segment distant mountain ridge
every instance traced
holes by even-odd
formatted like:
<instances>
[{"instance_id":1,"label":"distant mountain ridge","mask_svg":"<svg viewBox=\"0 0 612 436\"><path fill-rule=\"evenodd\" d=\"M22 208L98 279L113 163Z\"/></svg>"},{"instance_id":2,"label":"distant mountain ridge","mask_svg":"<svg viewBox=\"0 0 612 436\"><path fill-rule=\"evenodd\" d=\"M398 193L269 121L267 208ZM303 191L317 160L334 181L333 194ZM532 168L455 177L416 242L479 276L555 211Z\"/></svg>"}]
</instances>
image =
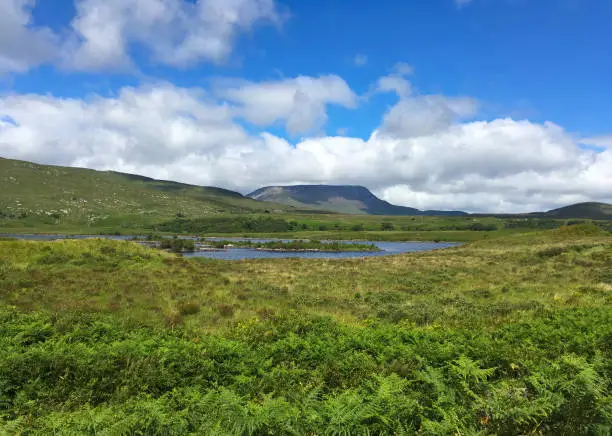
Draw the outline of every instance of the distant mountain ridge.
<instances>
[{"instance_id":1,"label":"distant mountain ridge","mask_svg":"<svg viewBox=\"0 0 612 436\"><path fill-rule=\"evenodd\" d=\"M470 215L477 217L487 217L508 218L519 219L538 218L561 219L576 219L607 220L612 220L612 204L597 202L583 202L562 207L544 212L518 213L517 214L507 213L475 213Z\"/></svg>"},{"instance_id":2,"label":"distant mountain ridge","mask_svg":"<svg viewBox=\"0 0 612 436\"><path fill-rule=\"evenodd\" d=\"M469 214L459 211L419 210L415 208L394 205L377 197L363 186L345 185L314 185L272 186L259 189L245 196L237 192L215 187L205 187L170 181L156 180L148 177L111 171L98 171L90 169L44 165L0 157L0 220L18 219L26 223L54 222L95 224L106 223L110 226L118 226L131 223L157 222L176 218L196 218L210 215L277 212L288 213L322 213L331 212L352 214L392 215L483 216L524 219L535 218L612 220L612 204L593 202L579 203L543 212L515 214Z\"/></svg>"},{"instance_id":3,"label":"distant mountain ridge","mask_svg":"<svg viewBox=\"0 0 612 436\"><path fill-rule=\"evenodd\" d=\"M548 212L529 214L532 216L565 219L583 219L606 220L612 219L612 204L596 202L584 202L563 207L547 211Z\"/></svg>"},{"instance_id":4,"label":"distant mountain ridge","mask_svg":"<svg viewBox=\"0 0 612 436\"><path fill-rule=\"evenodd\" d=\"M461 211L442 211L434 210L422 211L416 208L394 205L377 197L364 187L356 185L293 185L291 186L272 186L264 187L250 193L246 196L256 200L276 203L301 208L312 208L334 212L352 214L391 215L436 215L453 216L468 215Z\"/></svg>"}]
</instances>

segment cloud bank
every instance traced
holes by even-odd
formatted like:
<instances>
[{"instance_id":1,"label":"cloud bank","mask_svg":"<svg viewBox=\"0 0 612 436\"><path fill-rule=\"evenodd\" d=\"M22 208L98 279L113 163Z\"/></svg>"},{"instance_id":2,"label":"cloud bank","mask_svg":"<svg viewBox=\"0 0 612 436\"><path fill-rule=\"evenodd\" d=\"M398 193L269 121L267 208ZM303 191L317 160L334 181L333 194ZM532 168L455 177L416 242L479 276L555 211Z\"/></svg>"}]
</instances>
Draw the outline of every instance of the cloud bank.
<instances>
[{"instance_id":1,"label":"cloud bank","mask_svg":"<svg viewBox=\"0 0 612 436\"><path fill-rule=\"evenodd\" d=\"M474 211L517 212L537 210L583 200L612 201L612 152L608 149L599 153L578 147L577 140L553 123L540 124L510 119L464 122L460 118L474 114L473 102L469 99L434 96L417 96L401 99L385 116L380 125L367 139L339 136L311 137L295 142L264 132L257 134L250 133L238 122L242 116L262 125L281 120L297 128L310 126L315 117L291 97L301 93L317 113L325 102L353 103L354 95L340 78L301 78L278 82L246 83L240 88L227 88L227 100L198 88L180 88L167 83L124 89L114 98L65 99L36 95L16 95L0 98L0 152L3 156L48 163L124 171L197 184L220 186L245 192L268 184L322 183L366 185L389 201L420 208L463 209ZM269 98L258 98L260 90Z\"/></svg>"}]
</instances>

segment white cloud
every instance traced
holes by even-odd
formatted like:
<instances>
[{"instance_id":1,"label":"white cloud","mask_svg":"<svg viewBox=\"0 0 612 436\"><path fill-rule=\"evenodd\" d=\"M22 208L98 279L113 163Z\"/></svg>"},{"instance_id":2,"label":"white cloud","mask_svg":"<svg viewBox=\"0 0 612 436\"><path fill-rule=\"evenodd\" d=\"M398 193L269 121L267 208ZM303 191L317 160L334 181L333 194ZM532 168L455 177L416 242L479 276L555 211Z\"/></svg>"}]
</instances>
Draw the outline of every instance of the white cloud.
<instances>
[{"instance_id":1,"label":"white cloud","mask_svg":"<svg viewBox=\"0 0 612 436\"><path fill-rule=\"evenodd\" d=\"M583 200L612 201L612 151L595 152L579 148L573 138L559 126L506 119L473 122L429 123L438 127L420 135L400 136L379 129L367 140L342 136L309 138L293 143L268 133L251 135L233 121L234 109L199 89L185 89L162 83L156 86L124 89L114 98L65 99L36 95L14 95L0 98L0 155L35 161L132 172L160 178L247 191L264 185L302 183L363 184L392 202L427 209L464 209L476 211L515 212L541 210ZM468 112L461 103L439 96L417 97L432 100L458 113Z\"/></svg>"},{"instance_id":2,"label":"white cloud","mask_svg":"<svg viewBox=\"0 0 612 436\"><path fill-rule=\"evenodd\" d=\"M409 96L412 92L412 86L410 82L404 78L400 76L394 75L387 75L389 76L384 76L379 79L376 85L376 91L381 93L392 92L397 94L401 98L405 98Z\"/></svg>"},{"instance_id":3,"label":"white cloud","mask_svg":"<svg viewBox=\"0 0 612 436\"><path fill-rule=\"evenodd\" d=\"M454 124L460 120L470 118L475 115L477 108L477 102L470 98L461 97L457 98L451 98L439 95L426 95L407 98L403 98L385 114L381 130L390 135L400 137L410 137L432 135ZM404 96L401 89L397 91L400 96Z\"/></svg>"},{"instance_id":4,"label":"white cloud","mask_svg":"<svg viewBox=\"0 0 612 436\"><path fill-rule=\"evenodd\" d=\"M231 102L238 105L238 113L252 123L262 126L266 126L280 121L285 123L287 131L293 134L308 132L322 127L327 119L326 106L332 104L352 108L356 107L358 98L345 81L338 76L330 75L329 76L313 77L301 76L294 79L288 79L258 83L236 80L221 80L216 83L219 95Z\"/></svg>"},{"instance_id":5,"label":"white cloud","mask_svg":"<svg viewBox=\"0 0 612 436\"><path fill-rule=\"evenodd\" d=\"M131 67L130 53L133 45L138 45L147 49L155 61L177 67L184 67L204 61L222 62L230 55L237 36L260 23L280 24L283 18L277 9L274 0L202 0L195 2L180 0L77 0L77 15L72 23L74 33L63 50L64 67L83 70L122 69Z\"/></svg>"},{"instance_id":6,"label":"white cloud","mask_svg":"<svg viewBox=\"0 0 612 436\"><path fill-rule=\"evenodd\" d=\"M363 54L357 54L354 59L354 64L359 67L359 66L363 66L367 64L368 62L368 56L367 56Z\"/></svg>"},{"instance_id":7,"label":"white cloud","mask_svg":"<svg viewBox=\"0 0 612 436\"><path fill-rule=\"evenodd\" d=\"M597 147L612 148L612 135L605 135L603 136L591 137L582 139L580 142L583 144L595 146Z\"/></svg>"},{"instance_id":8,"label":"white cloud","mask_svg":"<svg viewBox=\"0 0 612 436\"><path fill-rule=\"evenodd\" d=\"M176 158L194 153L211 152L217 153L229 143L241 143L248 139L243 130L232 122L231 113L227 107L208 101L206 95L198 90L174 88L171 84L148 88L124 88L117 98L93 98L89 100L65 99L35 95L11 96L0 99L0 112L9 116L15 122L0 124L0 148L2 154L60 164L78 164L98 168L112 168L126 165L163 168L164 164Z\"/></svg>"},{"instance_id":9,"label":"white cloud","mask_svg":"<svg viewBox=\"0 0 612 436\"><path fill-rule=\"evenodd\" d=\"M390 92L396 93L401 99L406 98L413 92L412 85L405 77L414 74L414 68L410 65L404 62L398 62L392 69L391 74L379 78L375 86L375 91L383 93Z\"/></svg>"},{"instance_id":10,"label":"white cloud","mask_svg":"<svg viewBox=\"0 0 612 436\"><path fill-rule=\"evenodd\" d=\"M40 64L58 62L66 69L89 71L112 70L135 70L131 55L133 47L144 48L153 61L175 67L183 68L205 61L217 63L225 61L230 55L238 37L261 23L280 25L286 16L278 10L275 0L200 0L196 2L189 0L75 0L76 14L69 28L57 34L45 27L36 27L32 22L31 10L35 5L35 0L0 0L0 72L24 72Z\"/></svg>"},{"instance_id":11,"label":"white cloud","mask_svg":"<svg viewBox=\"0 0 612 436\"><path fill-rule=\"evenodd\" d=\"M411 74L415 71L410 65L403 63L397 63L393 69L394 73L379 78L375 86L375 92L385 93L390 92L395 93L399 98L399 102L390 108L384 116L382 125L380 129L384 134L402 138L431 135L443 130L459 121L469 119L476 115L478 107L477 101L471 98L463 97L448 97L441 95L415 95L411 82L404 77Z\"/></svg>"},{"instance_id":12,"label":"white cloud","mask_svg":"<svg viewBox=\"0 0 612 436\"><path fill-rule=\"evenodd\" d=\"M42 27L32 27L31 9L34 5L34 0L0 0L0 73L24 72L32 67L54 59L56 49L57 37L50 29Z\"/></svg>"}]
</instances>

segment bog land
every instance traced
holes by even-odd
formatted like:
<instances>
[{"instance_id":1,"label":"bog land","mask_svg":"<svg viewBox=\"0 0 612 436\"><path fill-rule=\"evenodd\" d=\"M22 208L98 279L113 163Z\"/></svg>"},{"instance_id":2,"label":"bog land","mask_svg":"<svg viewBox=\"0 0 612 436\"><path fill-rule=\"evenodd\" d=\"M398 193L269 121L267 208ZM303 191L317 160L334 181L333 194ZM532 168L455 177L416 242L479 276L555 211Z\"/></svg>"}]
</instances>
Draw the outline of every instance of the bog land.
<instances>
[{"instance_id":1,"label":"bog land","mask_svg":"<svg viewBox=\"0 0 612 436\"><path fill-rule=\"evenodd\" d=\"M602 227L590 223L510 234L471 230L463 231L491 235L456 248L395 256L337 260L282 259L229 262L205 259L189 259L129 242L105 240L0 241L0 426L5 433L38 434L527 434L609 434L612 417L611 379L612 369L612 237Z\"/></svg>"}]
</instances>

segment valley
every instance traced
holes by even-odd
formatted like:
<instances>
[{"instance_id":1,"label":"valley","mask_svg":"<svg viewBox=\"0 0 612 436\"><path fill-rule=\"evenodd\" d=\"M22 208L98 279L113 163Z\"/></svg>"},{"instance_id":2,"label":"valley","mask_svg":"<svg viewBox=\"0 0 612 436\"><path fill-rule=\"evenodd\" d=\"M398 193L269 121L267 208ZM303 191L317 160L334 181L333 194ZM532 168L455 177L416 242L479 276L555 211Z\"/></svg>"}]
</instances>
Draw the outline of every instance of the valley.
<instances>
[{"instance_id":1,"label":"valley","mask_svg":"<svg viewBox=\"0 0 612 436\"><path fill-rule=\"evenodd\" d=\"M19 162L8 166L14 180L1 186L0 241L0 410L0 428L7 434L51 434L58 429L72 434L314 434L324 429L331 434L582 434L603 434L610 429L612 282L612 221L569 216L452 216L344 214L257 201L229 191L156 181L127 175L45 167ZM228 252L226 257L191 256L189 252L202 244ZM412 243L400 241L423 241L416 252L385 252L387 245ZM274 257L248 259L230 253L248 249ZM283 258L302 253L305 258Z\"/></svg>"},{"instance_id":2,"label":"valley","mask_svg":"<svg viewBox=\"0 0 612 436\"><path fill-rule=\"evenodd\" d=\"M0 0L0 436L612 436L612 25L612 0L443 0L437 1L213 0Z\"/></svg>"}]
</instances>

